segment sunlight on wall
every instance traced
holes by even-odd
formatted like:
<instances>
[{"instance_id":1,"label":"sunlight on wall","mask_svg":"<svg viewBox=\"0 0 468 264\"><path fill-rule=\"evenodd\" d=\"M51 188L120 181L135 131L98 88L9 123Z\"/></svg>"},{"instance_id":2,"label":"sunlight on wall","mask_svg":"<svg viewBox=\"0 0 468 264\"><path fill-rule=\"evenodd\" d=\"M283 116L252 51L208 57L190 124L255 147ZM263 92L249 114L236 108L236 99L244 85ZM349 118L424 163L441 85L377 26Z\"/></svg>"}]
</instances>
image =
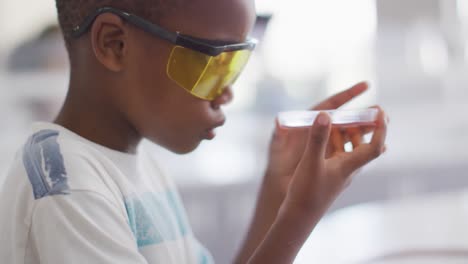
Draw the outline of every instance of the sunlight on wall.
<instances>
[{"instance_id":1,"label":"sunlight on wall","mask_svg":"<svg viewBox=\"0 0 468 264\"><path fill-rule=\"evenodd\" d=\"M372 69L373 51L373 42L377 28L377 16L375 0L367 0L348 1L340 0L314 1L293 0L282 2L273 19L269 33L266 38L265 43L267 66L274 76L286 81L324 79L327 87L327 95L343 89L360 79L372 81L375 77ZM293 97L301 97L305 95L295 87L287 87Z\"/></svg>"},{"instance_id":2,"label":"sunlight on wall","mask_svg":"<svg viewBox=\"0 0 468 264\"><path fill-rule=\"evenodd\" d=\"M457 0L457 12L460 18L464 23L468 23L468 1L466 0Z\"/></svg>"}]
</instances>

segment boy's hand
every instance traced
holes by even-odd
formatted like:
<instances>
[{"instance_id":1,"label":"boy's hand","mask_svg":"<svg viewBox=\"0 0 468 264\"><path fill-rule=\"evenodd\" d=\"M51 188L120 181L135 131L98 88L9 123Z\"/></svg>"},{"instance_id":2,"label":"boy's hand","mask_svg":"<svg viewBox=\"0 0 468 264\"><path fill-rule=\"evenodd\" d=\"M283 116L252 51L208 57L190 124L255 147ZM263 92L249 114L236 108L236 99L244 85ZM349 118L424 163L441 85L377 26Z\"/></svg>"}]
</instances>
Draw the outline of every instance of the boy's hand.
<instances>
[{"instance_id":1,"label":"boy's hand","mask_svg":"<svg viewBox=\"0 0 468 264\"><path fill-rule=\"evenodd\" d=\"M319 115L312 128L309 129L306 146L304 151L290 181L285 201L283 203L282 208L287 211L298 209L303 212L309 212L315 214L318 212L324 213L329 206L347 185L351 179L352 175L363 166L381 155L385 150L385 142L387 130L387 123L385 113L380 109L379 115L371 142L367 144L361 143L354 148L352 152L345 152L340 149L333 148L333 151L327 151L331 134L331 119L325 112Z\"/></svg>"},{"instance_id":2,"label":"boy's hand","mask_svg":"<svg viewBox=\"0 0 468 264\"><path fill-rule=\"evenodd\" d=\"M285 196L291 179L296 168L304 152L307 142L308 128L303 128L287 129L282 127L277 123L276 128L270 146L268 166L264 182L265 187L269 188L278 195ZM337 127L332 130L331 138L327 148L327 158L334 152L343 150L345 143L350 140L356 146L362 142L362 134L370 131L364 131L355 128L346 130L343 134ZM368 86L366 83L359 83L351 88L328 99L310 110L331 110L336 109L350 101L354 98L360 95L367 90Z\"/></svg>"},{"instance_id":3,"label":"boy's hand","mask_svg":"<svg viewBox=\"0 0 468 264\"><path fill-rule=\"evenodd\" d=\"M327 113L322 113L318 116L314 124L309 130L304 150L288 184L287 193L275 220L262 242L247 263L292 263L301 247L330 205L349 182L353 173L366 164L381 155L385 150L385 141L387 129L387 124L384 112L380 110L373 137L369 144L360 144L351 152L347 153L336 148L327 154L330 137L332 133L331 120Z\"/></svg>"}]
</instances>

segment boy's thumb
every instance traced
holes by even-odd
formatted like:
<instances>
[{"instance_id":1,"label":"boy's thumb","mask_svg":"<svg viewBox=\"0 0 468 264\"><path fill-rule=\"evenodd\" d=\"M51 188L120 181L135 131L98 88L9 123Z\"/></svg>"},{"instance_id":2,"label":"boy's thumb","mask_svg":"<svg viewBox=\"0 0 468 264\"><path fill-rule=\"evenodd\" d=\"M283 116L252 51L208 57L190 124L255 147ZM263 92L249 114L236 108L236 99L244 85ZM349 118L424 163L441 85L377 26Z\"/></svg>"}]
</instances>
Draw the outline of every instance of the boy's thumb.
<instances>
[{"instance_id":1,"label":"boy's thumb","mask_svg":"<svg viewBox=\"0 0 468 264\"><path fill-rule=\"evenodd\" d=\"M309 156L309 160L316 160L318 161L324 159L331 130L331 119L329 115L325 112L321 112L317 117L313 125L310 129L308 143L306 152Z\"/></svg>"}]
</instances>

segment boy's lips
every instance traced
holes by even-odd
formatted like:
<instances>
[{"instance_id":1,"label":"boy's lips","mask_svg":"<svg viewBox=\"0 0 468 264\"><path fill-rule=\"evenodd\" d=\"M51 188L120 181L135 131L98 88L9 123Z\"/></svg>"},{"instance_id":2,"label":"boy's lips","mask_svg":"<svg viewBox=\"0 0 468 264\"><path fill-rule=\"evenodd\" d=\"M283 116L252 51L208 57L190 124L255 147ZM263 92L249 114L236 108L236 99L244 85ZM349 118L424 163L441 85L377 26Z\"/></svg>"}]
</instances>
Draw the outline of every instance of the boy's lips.
<instances>
[{"instance_id":1,"label":"boy's lips","mask_svg":"<svg viewBox=\"0 0 468 264\"><path fill-rule=\"evenodd\" d=\"M215 138L216 134L215 129L224 125L226 121L224 117L223 119L212 126L206 130L203 136L204 139L211 140Z\"/></svg>"}]
</instances>

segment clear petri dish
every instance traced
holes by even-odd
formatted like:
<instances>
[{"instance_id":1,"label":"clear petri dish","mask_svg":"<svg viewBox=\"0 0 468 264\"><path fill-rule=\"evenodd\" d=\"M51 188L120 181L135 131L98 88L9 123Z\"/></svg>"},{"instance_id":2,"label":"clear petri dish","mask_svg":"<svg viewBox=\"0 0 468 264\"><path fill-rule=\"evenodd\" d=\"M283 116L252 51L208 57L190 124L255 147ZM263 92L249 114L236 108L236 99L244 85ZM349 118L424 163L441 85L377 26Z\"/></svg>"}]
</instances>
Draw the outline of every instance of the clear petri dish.
<instances>
[{"instance_id":1,"label":"clear petri dish","mask_svg":"<svg viewBox=\"0 0 468 264\"><path fill-rule=\"evenodd\" d=\"M374 125L377 119L378 113L378 109L368 108L370 109L342 110L314 111L296 111L280 112L278 115L278 120L281 126L288 127L305 127L312 126L316 118L320 112L325 112L329 114L331 118L333 125L340 126L359 126Z\"/></svg>"}]
</instances>

